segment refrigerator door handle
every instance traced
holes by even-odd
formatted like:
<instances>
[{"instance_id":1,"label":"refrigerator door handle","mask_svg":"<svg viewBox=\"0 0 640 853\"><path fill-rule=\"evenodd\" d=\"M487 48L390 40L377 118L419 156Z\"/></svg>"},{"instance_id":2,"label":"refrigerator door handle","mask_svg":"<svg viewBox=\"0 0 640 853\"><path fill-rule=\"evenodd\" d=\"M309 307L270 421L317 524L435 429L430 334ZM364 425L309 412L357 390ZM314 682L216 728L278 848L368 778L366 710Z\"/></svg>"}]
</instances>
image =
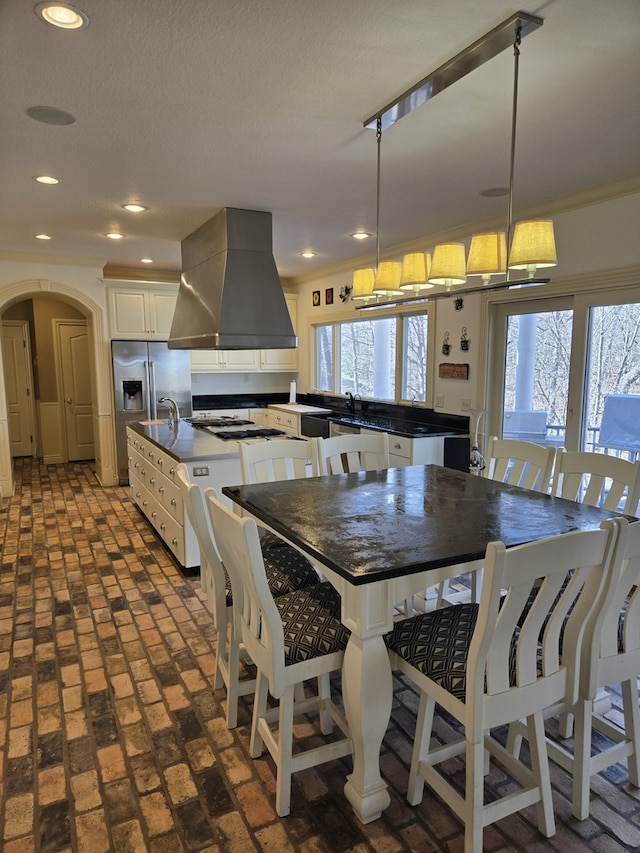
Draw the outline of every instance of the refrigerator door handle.
<instances>
[{"instance_id":1,"label":"refrigerator door handle","mask_svg":"<svg viewBox=\"0 0 640 853\"><path fill-rule=\"evenodd\" d=\"M151 404L151 383L150 366L148 361L144 361L143 363L146 380L145 385L145 391L146 401L145 399L147 419L152 419Z\"/></svg>"},{"instance_id":2,"label":"refrigerator door handle","mask_svg":"<svg viewBox=\"0 0 640 853\"><path fill-rule=\"evenodd\" d=\"M149 386L151 406L150 409L150 417L153 421L157 419L156 381L155 372L155 365L153 361L149 361Z\"/></svg>"}]
</instances>

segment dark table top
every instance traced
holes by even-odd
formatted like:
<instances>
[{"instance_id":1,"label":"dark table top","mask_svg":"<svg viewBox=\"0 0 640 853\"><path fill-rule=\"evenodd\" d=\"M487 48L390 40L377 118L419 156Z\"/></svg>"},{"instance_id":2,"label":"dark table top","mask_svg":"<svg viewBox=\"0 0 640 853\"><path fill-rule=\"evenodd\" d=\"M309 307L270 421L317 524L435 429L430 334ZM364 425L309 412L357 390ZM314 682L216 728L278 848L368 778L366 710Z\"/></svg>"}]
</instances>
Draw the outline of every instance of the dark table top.
<instances>
[{"instance_id":1,"label":"dark table top","mask_svg":"<svg viewBox=\"0 0 640 853\"><path fill-rule=\"evenodd\" d=\"M488 543L497 540L511 546L576 530L597 528L603 520L617 514L436 465L394 468L380 471L328 476L222 488L223 494L355 586L483 558Z\"/></svg>"}]
</instances>

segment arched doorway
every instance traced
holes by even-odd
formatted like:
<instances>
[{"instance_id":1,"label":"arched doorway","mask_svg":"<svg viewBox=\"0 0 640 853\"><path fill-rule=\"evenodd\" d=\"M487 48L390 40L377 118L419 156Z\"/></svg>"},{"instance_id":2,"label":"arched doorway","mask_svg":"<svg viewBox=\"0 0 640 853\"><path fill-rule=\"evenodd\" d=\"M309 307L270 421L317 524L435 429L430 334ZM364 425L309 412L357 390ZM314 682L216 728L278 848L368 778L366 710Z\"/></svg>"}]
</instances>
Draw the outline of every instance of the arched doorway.
<instances>
[{"instance_id":1,"label":"arched doorway","mask_svg":"<svg viewBox=\"0 0 640 853\"><path fill-rule=\"evenodd\" d=\"M104 334L105 324L104 309L78 290L53 281L30 280L13 283L0 291L0 316L14 305L30 298L44 295L72 307L86 321L87 341L87 352L91 382L91 413L95 450L96 473L99 481L105 485L114 485L117 481L115 475L115 455L113 438L112 397L110 382L110 366L108 342ZM4 380L4 367L0 360L0 491L3 496L12 495L13 485L11 448L9 438L7 401Z\"/></svg>"}]
</instances>

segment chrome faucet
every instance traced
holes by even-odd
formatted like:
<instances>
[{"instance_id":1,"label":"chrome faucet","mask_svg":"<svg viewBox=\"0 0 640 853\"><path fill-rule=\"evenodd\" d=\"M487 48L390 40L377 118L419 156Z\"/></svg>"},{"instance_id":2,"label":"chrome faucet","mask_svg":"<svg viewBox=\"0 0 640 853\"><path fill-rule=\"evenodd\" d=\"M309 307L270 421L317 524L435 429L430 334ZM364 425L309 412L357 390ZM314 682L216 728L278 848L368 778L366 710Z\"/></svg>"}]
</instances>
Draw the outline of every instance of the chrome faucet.
<instances>
[{"instance_id":1,"label":"chrome faucet","mask_svg":"<svg viewBox=\"0 0 640 853\"><path fill-rule=\"evenodd\" d=\"M167 422L168 426L173 428L177 426L180 419L180 415L177 403L172 398L166 397L160 397L157 403L168 403L169 415Z\"/></svg>"}]
</instances>

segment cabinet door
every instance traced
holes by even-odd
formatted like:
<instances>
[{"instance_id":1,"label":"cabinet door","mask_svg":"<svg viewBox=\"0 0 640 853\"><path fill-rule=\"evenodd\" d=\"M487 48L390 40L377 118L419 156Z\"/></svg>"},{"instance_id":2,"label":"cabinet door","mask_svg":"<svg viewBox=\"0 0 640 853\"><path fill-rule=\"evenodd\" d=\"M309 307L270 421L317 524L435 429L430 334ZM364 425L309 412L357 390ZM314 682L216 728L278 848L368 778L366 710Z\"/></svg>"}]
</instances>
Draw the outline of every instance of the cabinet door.
<instances>
[{"instance_id":1,"label":"cabinet door","mask_svg":"<svg viewBox=\"0 0 640 853\"><path fill-rule=\"evenodd\" d=\"M259 359L259 351L255 350L227 350L225 351L220 351L223 357L225 369L232 371L254 371L258 369L260 364Z\"/></svg>"},{"instance_id":2,"label":"cabinet door","mask_svg":"<svg viewBox=\"0 0 640 853\"><path fill-rule=\"evenodd\" d=\"M298 367L298 356L297 349L284 349L260 350L260 366L263 371L278 371L285 372L297 371ZM290 295L285 297L286 302L292 322L294 333L296 332L296 322L297 298Z\"/></svg>"},{"instance_id":3,"label":"cabinet door","mask_svg":"<svg viewBox=\"0 0 640 853\"><path fill-rule=\"evenodd\" d=\"M201 349L195 349L190 351L191 359L191 372L194 373L202 372L207 373L222 369L220 362L220 357L221 351Z\"/></svg>"},{"instance_id":4,"label":"cabinet door","mask_svg":"<svg viewBox=\"0 0 640 853\"><path fill-rule=\"evenodd\" d=\"M146 294L142 291L129 291L109 290L111 337L121 339L145 339L149 337L150 332L147 321L147 311Z\"/></svg>"},{"instance_id":5,"label":"cabinet door","mask_svg":"<svg viewBox=\"0 0 640 853\"><path fill-rule=\"evenodd\" d=\"M150 321L150 335L152 339L167 340L170 332L177 299L177 293L153 292L148 292L148 305Z\"/></svg>"}]
</instances>

